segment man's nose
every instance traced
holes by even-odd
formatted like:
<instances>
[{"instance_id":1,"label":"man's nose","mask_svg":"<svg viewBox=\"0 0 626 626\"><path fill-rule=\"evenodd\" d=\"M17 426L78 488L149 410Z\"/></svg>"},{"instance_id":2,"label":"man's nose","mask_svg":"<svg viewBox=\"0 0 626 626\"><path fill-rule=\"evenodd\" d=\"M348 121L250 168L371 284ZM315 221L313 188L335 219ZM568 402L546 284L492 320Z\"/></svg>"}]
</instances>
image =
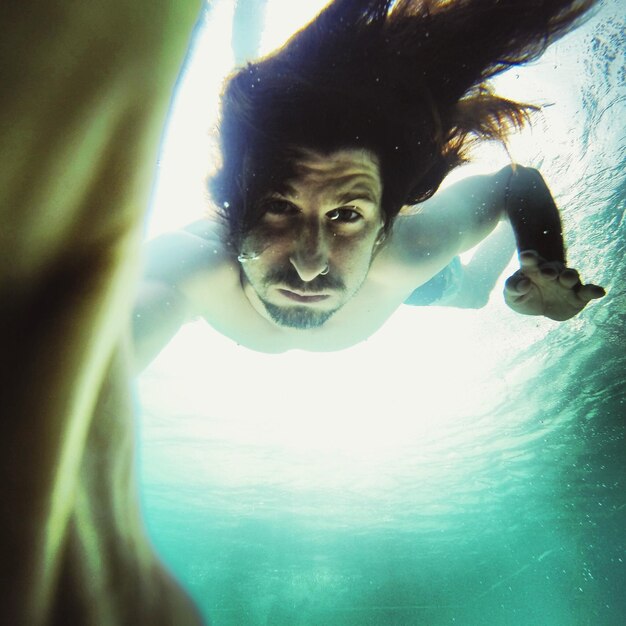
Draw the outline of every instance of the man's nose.
<instances>
[{"instance_id":1,"label":"man's nose","mask_svg":"<svg viewBox=\"0 0 626 626\"><path fill-rule=\"evenodd\" d=\"M298 233L295 234L293 251L290 257L290 261L296 270L302 281L309 282L313 280L321 274L327 273L329 265L329 253L326 238L322 225L317 221L312 220L300 226Z\"/></svg>"}]
</instances>

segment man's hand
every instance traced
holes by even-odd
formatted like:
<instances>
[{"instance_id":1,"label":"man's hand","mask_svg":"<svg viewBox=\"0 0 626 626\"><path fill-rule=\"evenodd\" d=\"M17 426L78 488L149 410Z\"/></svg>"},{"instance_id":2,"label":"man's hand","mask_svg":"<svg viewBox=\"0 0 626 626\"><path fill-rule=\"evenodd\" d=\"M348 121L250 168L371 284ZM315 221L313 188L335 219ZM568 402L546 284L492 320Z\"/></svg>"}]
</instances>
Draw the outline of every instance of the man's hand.
<instances>
[{"instance_id":1,"label":"man's hand","mask_svg":"<svg viewBox=\"0 0 626 626\"><path fill-rule=\"evenodd\" d=\"M542 315L554 320L561 321L569 319L579 313L591 300L603 297L606 291L601 287L591 284L582 285L577 270L565 267L561 262L548 262L533 250L524 250L519 255L521 268L505 281L504 298L508 306L518 313L529 315Z\"/></svg>"}]
</instances>

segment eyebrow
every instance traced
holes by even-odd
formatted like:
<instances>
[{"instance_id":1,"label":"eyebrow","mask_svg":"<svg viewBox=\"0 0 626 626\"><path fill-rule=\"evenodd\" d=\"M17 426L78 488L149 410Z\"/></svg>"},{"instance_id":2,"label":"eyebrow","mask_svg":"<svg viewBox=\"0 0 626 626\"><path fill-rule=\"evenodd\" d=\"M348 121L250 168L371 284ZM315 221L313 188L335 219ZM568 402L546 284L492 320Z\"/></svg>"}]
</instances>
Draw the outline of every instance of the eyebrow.
<instances>
[{"instance_id":1,"label":"eyebrow","mask_svg":"<svg viewBox=\"0 0 626 626\"><path fill-rule=\"evenodd\" d=\"M335 200L338 204L342 204L357 200L365 200L377 206L380 202L381 198L377 196L376 192L371 185L362 180L354 181L352 185L344 183L343 185L338 185L339 188L336 193ZM271 195L276 194L284 197L297 196L297 192L294 186L289 182L284 182L280 189L275 190Z\"/></svg>"},{"instance_id":2,"label":"eyebrow","mask_svg":"<svg viewBox=\"0 0 626 626\"><path fill-rule=\"evenodd\" d=\"M351 201L360 200L370 201L373 204L378 204L379 200L376 196L373 190L366 186L361 185L351 188L344 192L337 194L336 199L339 204L343 204Z\"/></svg>"}]
</instances>

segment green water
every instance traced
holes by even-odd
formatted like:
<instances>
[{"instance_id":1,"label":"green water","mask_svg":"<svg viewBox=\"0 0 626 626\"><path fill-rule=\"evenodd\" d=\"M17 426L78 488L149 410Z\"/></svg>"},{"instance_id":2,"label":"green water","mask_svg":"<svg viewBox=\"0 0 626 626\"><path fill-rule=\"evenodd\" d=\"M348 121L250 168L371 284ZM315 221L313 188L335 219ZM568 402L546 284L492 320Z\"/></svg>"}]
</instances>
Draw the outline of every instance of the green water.
<instances>
[{"instance_id":1,"label":"green water","mask_svg":"<svg viewBox=\"0 0 626 626\"><path fill-rule=\"evenodd\" d=\"M194 441L161 438L176 424L165 425L150 445L158 449L160 482L146 485L149 520L159 549L215 624L469 624L543 624L548 625L621 624L624 614L625 540L623 385L605 386L610 367L624 360L620 350L601 345L573 365L569 382L554 387L554 376L563 370L556 362L542 371L532 393L546 400L532 415L522 415L524 406L516 389L496 412L458 421L427 441L405 441L376 461L275 448L249 443L229 454L227 441L211 442L206 431Z\"/></svg>"}]
</instances>

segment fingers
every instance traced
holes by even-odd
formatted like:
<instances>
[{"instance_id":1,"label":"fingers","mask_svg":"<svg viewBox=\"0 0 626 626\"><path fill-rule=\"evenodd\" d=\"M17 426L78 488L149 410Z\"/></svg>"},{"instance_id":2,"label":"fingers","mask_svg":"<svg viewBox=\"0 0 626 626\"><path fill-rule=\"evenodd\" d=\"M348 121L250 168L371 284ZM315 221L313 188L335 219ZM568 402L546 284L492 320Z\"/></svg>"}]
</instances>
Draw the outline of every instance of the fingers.
<instances>
[{"instance_id":1,"label":"fingers","mask_svg":"<svg viewBox=\"0 0 626 626\"><path fill-rule=\"evenodd\" d=\"M557 279L560 275L562 268L562 264L552 263L547 263L542 263L539 267L539 272L543 278L549 280L553 280Z\"/></svg>"},{"instance_id":2,"label":"fingers","mask_svg":"<svg viewBox=\"0 0 626 626\"><path fill-rule=\"evenodd\" d=\"M547 281L546 286L553 281L564 289L574 291L579 299L586 303L591 300L600 298L605 295L605 291L602 287L592 284L582 285L577 269L566 267L561 263L556 261L546 261L535 250L524 250L519 253L520 270L508 279L505 284L505 292L512 296L523 296L531 290L533 283L540 285L543 281Z\"/></svg>"},{"instance_id":3,"label":"fingers","mask_svg":"<svg viewBox=\"0 0 626 626\"><path fill-rule=\"evenodd\" d=\"M566 268L562 271L561 271L558 277L559 283L564 287L568 289L573 289L576 285L580 285L580 278L578 272L574 269L570 268Z\"/></svg>"},{"instance_id":4,"label":"fingers","mask_svg":"<svg viewBox=\"0 0 626 626\"><path fill-rule=\"evenodd\" d=\"M504 286L504 292L512 296L521 296L527 294L531 289L533 282L520 271L518 271L506 280Z\"/></svg>"},{"instance_id":5,"label":"fingers","mask_svg":"<svg viewBox=\"0 0 626 626\"><path fill-rule=\"evenodd\" d=\"M577 292L577 296L582 300L586 302L603 297L606 293L602 287L592 284L588 284L584 285L581 285Z\"/></svg>"},{"instance_id":6,"label":"fingers","mask_svg":"<svg viewBox=\"0 0 626 626\"><path fill-rule=\"evenodd\" d=\"M526 250L519 253L520 268L522 272L531 275L535 273L539 273L544 278L548 280L552 280L557 278L563 269L563 264L556 262L552 262L544 260L535 250Z\"/></svg>"},{"instance_id":7,"label":"fingers","mask_svg":"<svg viewBox=\"0 0 626 626\"><path fill-rule=\"evenodd\" d=\"M533 250L525 250L519 252L519 260L522 270L533 270L537 269L541 261L541 258L537 252Z\"/></svg>"},{"instance_id":8,"label":"fingers","mask_svg":"<svg viewBox=\"0 0 626 626\"><path fill-rule=\"evenodd\" d=\"M578 272L572 268L565 268L556 274L559 283L564 289L572 290L577 294L579 298L587 302L593 299L602 298L605 294L605 290L601 287L593 284L583 285L580 279ZM547 276L542 266L541 270L542 276Z\"/></svg>"}]
</instances>

